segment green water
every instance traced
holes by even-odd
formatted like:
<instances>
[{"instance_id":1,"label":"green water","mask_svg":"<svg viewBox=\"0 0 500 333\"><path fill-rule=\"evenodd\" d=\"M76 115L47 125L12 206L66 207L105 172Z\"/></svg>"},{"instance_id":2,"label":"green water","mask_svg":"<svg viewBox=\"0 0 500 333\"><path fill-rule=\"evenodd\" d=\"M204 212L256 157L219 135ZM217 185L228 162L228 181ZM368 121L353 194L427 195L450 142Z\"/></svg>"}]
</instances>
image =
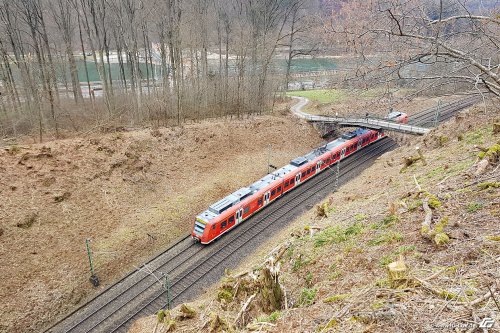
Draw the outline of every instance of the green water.
<instances>
[{"instance_id":1,"label":"green water","mask_svg":"<svg viewBox=\"0 0 500 333\"><path fill-rule=\"evenodd\" d=\"M91 82L96 81L100 81L100 77L94 62L87 62L88 80ZM112 80L121 80L120 69L119 64L113 63L109 65L111 66L105 65L106 72L109 77L109 71L111 71ZM77 61L78 76L80 82L87 82L87 78L84 61ZM141 77L146 78L148 73L151 79L153 74L149 65L146 69L146 64L142 63L140 65ZM130 77L130 70L126 63L124 67L125 76L128 80ZM155 66L156 76L157 78L160 74L160 66Z\"/></svg>"},{"instance_id":2,"label":"green water","mask_svg":"<svg viewBox=\"0 0 500 333\"><path fill-rule=\"evenodd\" d=\"M291 68L291 73L298 73L316 71L323 71L336 69L338 68L338 64L335 59L325 58L316 58L314 59L297 59L293 60ZM87 62L88 76L89 81L100 81L100 78L94 62ZM274 72L283 73L286 69L286 61L283 59L277 59L272 62L272 68ZM76 62L77 64L78 74L80 82L87 82L87 78L83 59ZM111 75L113 80L120 80L120 71L119 64L110 64L110 66L105 66L108 73L111 69ZM141 77L146 78L147 70L145 63L140 64ZM155 77L157 78L161 76L160 66L154 66ZM125 65L125 76L128 80L130 77L130 71L126 63ZM218 61L216 60L212 62L211 66L214 71L217 71ZM152 78L153 74L149 66L149 78Z\"/></svg>"}]
</instances>

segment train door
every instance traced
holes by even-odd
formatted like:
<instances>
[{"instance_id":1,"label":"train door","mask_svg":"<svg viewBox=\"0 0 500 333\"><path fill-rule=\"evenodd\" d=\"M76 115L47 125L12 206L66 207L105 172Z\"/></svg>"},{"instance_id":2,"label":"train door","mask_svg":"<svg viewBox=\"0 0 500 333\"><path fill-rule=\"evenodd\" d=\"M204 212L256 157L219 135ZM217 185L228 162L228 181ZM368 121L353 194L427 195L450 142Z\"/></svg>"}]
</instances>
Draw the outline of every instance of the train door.
<instances>
[{"instance_id":1,"label":"train door","mask_svg":"<svg viewBox=\"0 0 500 333\"><path fill-rule=\"evenodd\" d=\"M363 138L359 138L358 140L357 147L358 150L362 148L362 144L364 139L364 136Z\"/></svg>"},{"instance_id":2,"label":"train door","mask_svg":"<svg viewBox=\"0 0 500 333\"><path fill-rule=\"evenodd\" d=\"M243 209L242 207L241 209L239 209L236 213L236 224L240 223L242 221Z\"/></svg>"},{"instance_id":3,"label":"train door","mask_svg":"<svg viewBox=\"0 0 500 333\"><path fill-rule=\"evenodd\" d=\"M316 174L320 172L321 171L320 167L321 168L322 161L318 161L316 165Z\"/></svg>"},{"instance_id":4,"label":"train door","mask_svg":"<svg viewBox=\"0 0 500 333\"><path fill-rule=\"evenodd\" d=\"M265 193L264 198L264 205L265 205L269 204L270 198L270 193L269 191Z\"/></svg>"},{"instance_id":5,"label":"train door","mask_svg":"<svg viewBox=\"0 0 500 333\"><path fill-rule=\"evenodd\" d=\"M341 159L345 157L346 149L347 148L343 148L341 151Z\"/></svg>"},{"instance_id":6,"label":"train door","mask_svg":"<svg viewBox=\"0 0 500 333\"><path fill-rule=\"evenodd\" d=\"M301 175L299 172L295 177L295 181L296 185L300 184L301 176Z\"/></svg>"}]
</instances>

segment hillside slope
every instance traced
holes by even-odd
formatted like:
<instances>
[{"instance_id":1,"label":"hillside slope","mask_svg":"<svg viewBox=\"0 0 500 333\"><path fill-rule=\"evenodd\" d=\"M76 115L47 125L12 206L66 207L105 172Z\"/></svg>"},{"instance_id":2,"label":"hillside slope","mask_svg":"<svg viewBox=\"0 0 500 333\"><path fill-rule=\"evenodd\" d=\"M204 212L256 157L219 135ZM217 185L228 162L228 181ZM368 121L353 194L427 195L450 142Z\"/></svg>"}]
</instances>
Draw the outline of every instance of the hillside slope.
<instances>
[{"instance_id":1,"label":"hillside slope","mask_svg":"<svg viewBox=\"0 0 500 333\"><path fill-rule=\"evenodd\" d=\"M82 138L54 141L43 144L11 146L0 150L0 269L3 278L0 285L1 313L0 332L28 332L37 331L100 290L93 288L89 281L89 267L84 239L90 238L95 267L102 288L164 248L172 241L189 232L194 216L216 200L257 179L267 172L268 151L271 146L271 164L284 165L291 159L308 151L322 142L317 133L308 125L291 117L262 116L245 119L215 120L178 127L115 133Z\"/></svg>"},{"instance_id":2,"label":"hillside slope","mask_svg":"<svg viewBox=\"0 0 500 333\"><path fill-rule=\"evenodd\" d=\"M142 318L130 329L131 333L160 332L234 332L238 331L285 332L438 332L474 331L483 318L493 318L496 322L489 332L498 331L500 323L500 170L498 161L500 133L494 133L493 124L499 108L489 105L486 110L482 106L464 112L424 137L408 139L408 144L382 156L356 179L342 187L328 199L295 221L292 228L275 237L265 246L249 256L249 262L235 272L229 272L222 282L186 308L179 307L158 317ZM481 171L478 155L483 156L477 146L490 149L491 165ZM419 160L406 167L400 162L406 157L416 157L415 146L423 152L426 162ZM427 217L431 222L430 228L421 226ZM272 281L279 281L279 287Z\"/></svg>"}]
</instances>

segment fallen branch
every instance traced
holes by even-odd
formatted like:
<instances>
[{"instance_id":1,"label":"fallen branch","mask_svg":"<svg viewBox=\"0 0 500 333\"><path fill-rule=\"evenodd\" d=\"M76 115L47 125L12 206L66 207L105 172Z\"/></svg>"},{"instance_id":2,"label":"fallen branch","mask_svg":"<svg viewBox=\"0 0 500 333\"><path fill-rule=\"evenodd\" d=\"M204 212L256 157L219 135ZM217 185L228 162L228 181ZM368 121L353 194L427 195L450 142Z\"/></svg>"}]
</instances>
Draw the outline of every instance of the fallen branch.
<instances>
[{"instance_id":1,"label":"fallen branch","mask_svg":"<svg viewBox=\"0 0 500 333\"><path fill-rule=\"evenodd\" d=\"M442 273L448 270L448 268L443 268L445 269L442 269L438 271L430 276L422 280L423 281L427 282L428 281L433 279Z\"/></svg>"},{"instance_id":2,"label":"fallen branch","mask_svg":"<svg viewBox=\"0 0 500 333\"><path fill-rule=\"evenodd\" d=\"M482 296L470 302L457 302L457 304L462 305L468 305L472 306L482 302L493 296L496 290L496 286L494 284L493 287L490 288L492 289Z\"/></svg>"},{"instance_id":3,"label":"fallen branch","mask_svg":"<svg viewBox=\"0 0 500 333\"><path fill-rule=\"evenodd\" d=\"M248 306L249 306L252 301L256 296L256 294L254 294L250 296L244 304L240 311L239 312L234 322L234 325L239 326L240 322L240 318L242 320L241 325L242 327L244 324L244 319L242 319L244 315L247 311Z\"/></svg>"},{"instance_id":4,"label":"fallen branch","mask_svg":"<svg viewBox=\"0 0 500 333\"><path fill-rule=\"evenodd\" d=\"M432 231L431 227L432 217L433 213L431 208L430 208L428 203L429 199L430 198L426 197L423 200L422 204L424 211L426 214L424 220L421 225L421 235L425 237L431 239L432 235Z\"/></svg>"},{"instance_id":5,"label":"fallen branch","mask_svg":"<svg viewBox=\"0 0 500 333\"><path fill-rule=\"evenodd\" d=\"M419 192L419 193L422 192L422 189L420 184L419 184L415 175L413 175L414 181Z\"/></svg>"}]
</instances>

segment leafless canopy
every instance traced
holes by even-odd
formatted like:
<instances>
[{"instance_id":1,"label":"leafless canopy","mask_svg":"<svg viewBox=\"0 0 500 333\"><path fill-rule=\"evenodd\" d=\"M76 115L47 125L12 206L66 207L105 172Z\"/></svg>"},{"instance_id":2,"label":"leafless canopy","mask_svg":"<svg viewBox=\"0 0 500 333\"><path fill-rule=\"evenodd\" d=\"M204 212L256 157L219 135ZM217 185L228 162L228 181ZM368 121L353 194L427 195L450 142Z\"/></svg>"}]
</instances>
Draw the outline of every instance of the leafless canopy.
<instances>
[{"instance_id":1,"label":"leafless canopy","mask_svg":"<svg viewBox=\"0 0 500 333\"><path fill-rule=\"evenodd\" d=\"M482 92L489 92L500 96L499 58L500 36L500 19L498 2L454 0L410 0L406 1L392 0L377 0L368 2L356 0L346 2L324 25L332 40L344 45L360 57L356 74L357 78L369 79L377 83L397 82L398 84L417 85L422 89L444 89L448 92L456 92L459 88L471 87Z\"/></svg>"}]
</instances>

